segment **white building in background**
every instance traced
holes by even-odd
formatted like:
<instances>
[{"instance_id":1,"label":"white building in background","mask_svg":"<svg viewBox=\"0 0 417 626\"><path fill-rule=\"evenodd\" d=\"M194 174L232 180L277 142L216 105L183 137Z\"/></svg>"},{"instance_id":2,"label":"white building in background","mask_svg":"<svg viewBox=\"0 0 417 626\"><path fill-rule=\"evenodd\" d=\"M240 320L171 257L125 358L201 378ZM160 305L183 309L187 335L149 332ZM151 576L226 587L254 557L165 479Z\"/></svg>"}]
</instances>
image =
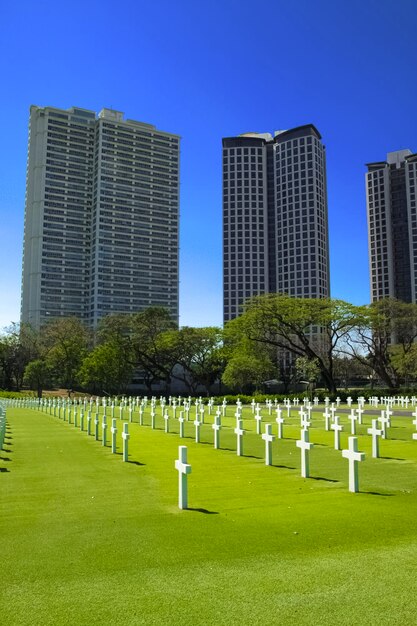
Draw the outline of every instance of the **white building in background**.
<instances>
[{"instance_id":1,"label":"white building in background","mask_svg":"<svg viewBox=\"0 0 417 626\"><path fill-rule=\"evenodd\" d=\"M367 164L366 183L371 296L371 302L386 297L393 297L405 302L417 302L417 208L416 199L417 177L417 154L413 154L409 149L388 153L386 161Z\"/></svg>"},{"instance_id":2,"label":"white building in background","mask_svg":"<svg viewBox=\"0 0 417 626\"><path fill-rule=\"evenodd\" d=\"M67 110L45 107L31 106L30 113L22 284L21 321L30 323L37 328L51 318L75 316L94 327L103 316L113 313L134 313L150 306L165 306L174 318L178 322L179 186L179 136L158 130L152 125L125 119L123 113L105 108L99 113L74 107Z\"/></svg>"},{"instance_id":3,"label":"white building in background","mask_svg":"<svg viewBox=\"0 0 417 626\"><path fill-rule=\"evenodd\" d=\"M284 293L297 297L317 298L330 296L330 285L325 147L316 128L309 124L289 130L276 132L274 138L269 134L248 133L235 137L223 138L223 260L224 282L224 323L240 314L243 302L252 296L264 293Z\"/></svg>"}]
</instances>

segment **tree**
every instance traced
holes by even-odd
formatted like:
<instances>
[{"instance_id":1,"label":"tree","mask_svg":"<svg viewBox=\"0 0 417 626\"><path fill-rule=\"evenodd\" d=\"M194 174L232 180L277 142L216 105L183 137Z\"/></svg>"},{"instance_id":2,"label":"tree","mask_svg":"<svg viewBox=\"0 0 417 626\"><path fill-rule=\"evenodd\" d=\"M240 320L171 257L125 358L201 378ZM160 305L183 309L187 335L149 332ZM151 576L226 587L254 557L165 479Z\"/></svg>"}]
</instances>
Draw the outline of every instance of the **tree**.
<instances>
[{"instance_id":1,"label":"tree","mask_svg":"<svg viewBox=\"0 0 417 626\"><path fill-rule=\"evenodd\" d=\"M257 345L267 345L291 354L293 358L304 357L310 360L316 360L323 380L329 391L336 392L336 384L333 369L333 361L339 345L356 321L356 308L341 300L302 298L294 298L284 294L266 294L252 298L247 302L242 315L228 323L226 330L226 337L242 336Z\"/></svg>"},{"instance_id":2,"label":"tree","mask_svg":"<svg viewBox=\"0 0 417 626\"><path fill-rule=\"evenodd\" d=\"M88 332L80 320L76 318L63 318L51 321L41 329L41 333L42 337L41 342L46 355L45 359L47 363L53 371L58 383L69 390L73 389L77 382L77 374L86 355L90 337Z\"/></svg>"},{"instance_id":3,"label":"tree","mask_svg":"<svg viewBox=\"0 0 417 626\"><path fill-rule=\"evenodd\" d=\"M19 331L19 325L13 324L10 328L5 329L6 333L0 336L0 385L8 390L18 390L22 387L25 367L30 359L27 351L20 340Z\"/></svg>"},{"instance_id":4,"label":"tree","mask_svg":"<svg viewBox=\"0 0 417 626\"><path fill-rule=\"evenodd\" d=\"M42 398L43 389L52 385L52 370L50 365L40 358L32 361L26 366L24 374L24 382L29 388L37 391L38 398Z\"/></svg>"},{"instance_id":5,"label":"tree","mask_svg":"<svg viewBox=\"0 0 417 626\"><path fill-rule=\"evenodd\" d=\"M91 392L96 393L118 394L126 391L127 386L132 379L133 365L126 360L117 345L110 342L97 345L89 354L85 356L78 374L79 379L82 386L88 388Z\"/></svg>"},{"instance_id":6,"label":"tree","mask_svg":"<svg viewBox=\"0 0 417 626\"><path fill-rule=\"evenodd\" d=\"M131 319L130 333L132 352L135 366L142 370L149 393L152 393L152 384L158 380L164 380L168 391L171 378L172 370L176 362L176 351L175 347L168 345L162 338L163 333L178 328L167 309L160 307L149 307L143 311L133 315Z\"/></svg>"},{"instance_id":7,"label":"tree","mask_svg":"<svg viewBox=\"0 0 417 626\"><path fill-rule=\"evenodd\" d=\"M254 386L257 390L267 378L271 375L272 365L270 361L258 358L253 354L241 352L243 353L236 353L228 362L222 376L222 380L224 384L233 389L237 389L241 394Z\"/></svg>"},{"instance_id":8,"label":"tree","mask_svg":"<svg viewBox=\"0 0 417 626\"><path fill-rule=\"evenodd\" d=\"M356 323L346 336L343 349L344 353L354 358L364 366L368 367L370 371L375 372L388 388L394 389L398 387L401 377L401 361L407 362L408 355L412 355L417 337L417 305L410 303L406 303L390 298L385 298L369 305L357 308L358 312Z\"/></svg>"},{"instance_id":9,"label":"tree","mask_svg":"<svg viewBox=\"0 0 417 626\"><path fill-rule=\"evenodd\" d=\"M131 337L132 331L132 316L124 314L114 314L103 317L100 321L96 333L97 340L99 344L108 343L116 347L128 362L131 363L133 358Z\"/></svg>"},{"instance_id":10,"label":"tree","mask_svg":"<svg viewBox=\"0 0 417 626\"><path fill-rule=\"evenodd\" d=\"M368 364L365 365L353 357L343 355L345 356L339 356L334 358L334 375L338 380L340 385L341 385L346 389L351 386L353 382L357 379L363 380L369 377L370 369Z\"/></svg>"},{"instance_id":11,"label":"tree","mask_svg":"<svg viewBox=\"0 0 417 626\"><path fill-rule=\"evenodd\" d=\"M316 359L308 359L305 357L298 357L296 360L296 370L300 379L300 382L303 382L307 384L310 394L310 399L312 399L312 393L314 385L317 381L320 371L319 365ZM304 381L302 379L303 377Z\"/></svg>"},{"instance_id":12,"label":"tree","mask_svg":"<svg viewBox=\"0 0 417 626\"><path fill-rule=\"evenodd\" d=\"M224 366L224 358L222 342L222 333L221 329L214 327L195 328L191 327L184 327L178 330L168 331L161 336L161 340L171 352L180 367L173 370L173 376L184 382L191 393L195 393L199 385L204 386L208 395L210 388L220 376Z\"/></svg>"}]
</instances>

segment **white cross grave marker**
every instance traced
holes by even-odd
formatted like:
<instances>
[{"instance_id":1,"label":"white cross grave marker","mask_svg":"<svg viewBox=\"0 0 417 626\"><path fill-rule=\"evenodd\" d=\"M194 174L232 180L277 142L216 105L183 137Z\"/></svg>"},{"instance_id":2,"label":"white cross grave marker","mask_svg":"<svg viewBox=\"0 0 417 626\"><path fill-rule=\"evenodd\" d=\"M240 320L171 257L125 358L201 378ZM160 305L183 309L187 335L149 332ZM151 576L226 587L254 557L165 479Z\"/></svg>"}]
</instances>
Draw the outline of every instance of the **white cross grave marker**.
<instances>
[{"instance_id":1,"label":"white cross grave marker","mask_svg":"<svg viewBox=\"0 0 417 626\"><path fill-rule=\"evenodd\" d=\"M303 412L301 414L301 420L300 424L302 429L306 430L310 427L311 423L308 419L308 415Z\"/></svg>"},{"instance_id":2,"label":"white cross grave marker","mask_svg":"<svg viewBox=\"0 0 417 626\"><path fill-rule=\"evenodd\" d=\"M276 410L277 415L276 420L278 428L278 432L277 435L279 439L283 439L283 431L284 419L282 416L282 412L281 410L278 406Z\"/></svg>"},{"instance_id":3,"label":"white cross grave marker","mask_svg":"<svg viewBox=\"0 0 417 626\"><path fill-rule=\"evenodd\" d=\"M381 425L382 431L382 438L385 439L387 438L387 428L390 424L389 416L388 418L385 414L385 411L381 411L381 415L378 419Z\"/></svg>"},{"instance_id":4,"label":"white cross grave marker","mask_svg":"<svg viewBox=\"0 0 417 626\"><path fill-rule=\"evenodd\" d=\"M342 456L348 459L349 463L349 491L355 493L359 491L358 463L365 459L365 454L358 451L358 441L357 437L352 437L352 436L348 438L348 450L342 450Z\"/></svg>"},{"instance_id":5,"label":"white cross grave marker","mask_svg":"<svg viewBox=\"0 0 417 626\"><path fill-rule=\"evenodd\" d=\"M356 435L356 422L358 418L354 410L351 410L351 412L348 418L350 420L351 424L351 433L352 435Z\"/></svg>"},{"instance_id":6,"label":"white cross grave marker","mask_svg":"<svg viewBox=\"0 0 417 626\"><path fill-rule=\"evenodd\" d=\"M315 445L309 442L309 433L308 429L301 429L301 439L296 441L296 445L301 449L301 476L305 478L309 478L309 450Z\"/></svg>"},{"instance_id":7,"label":"white cross grave marker","mask_svg":"<svg viewBox=\"0 0 417 626\"><path fill-rule=\"evenodd\" d=\"M254 418L256 421L256 432L258 435L261 434L261 429L262 417L260 414L260 410L259 405L257 405L256 410L255 418Z\"/></svg>"},{"instance_id":8,"label":"white cross grave marker","mask_svg":"<svg viewBox=\"0 0 417 626\"><path fill-rule=\"evenodd\" d=\"M179 417L178 422L179 420L179 434L180 438L184 438L184 421L185 423L184 412L182 411L180 411Z\"/></svg>"},{"instance_id":9,"label":"white cross grave marker","mask_svg":"<svg viewBox=\"0 0 417 626\"><path fill-rule=\"evenodd\" d=\"M98 441L99 439L99 414L97 413L95 413L94 426L95 424L95 440Z\"/></svg>"},{"instance_id":10,"label":"white cross grave marker","mask_svg":"<svg viewBox=\"0 0 417 626\"><path fill-rule=\"evenodd\" d=\"M328 431L329 431L330 427L330 418L331 416L327 406L324 411L323 415L325 419L325 430Z\"/></svg>"},{"instance_id":11,"label":"white cross grave marker","mask_svg":"<svg viewBox=\"0 0 417 626\"><path fill-rule=\"evenodd\" d=\"M102 446L104 446L105 448L107 441L107 418L105 414L104 414L102 418Z\"/></svg>"},{"instance_id":12,"label":"white cross grave marker","mask_svg":"<svg viewBox=\"0 0 417 626\"><path fill-rule=\"evenodd\" d=\"M130 436L128 432L128 422L124 422L123 427L122 437L123 441L123 461L126 462L128 461L128 443Z\"/></svg>"},{"instance_id":13,"label":"white cross grave marker","mask_svg":"<svg viewBox=\"0 0 417 626\"><path fill-rule=\"evenodd\" d=\"M245 433L243 429L243 420L239 419L238 421L237 419L237 425L234 431L237 437L237 455L242 457L243 453L243 437Z\"/></svg>"},{"instance_id":14,"label":"white cross grave marker","mask_svg":"<svg viewBox=\"0 0 417 626\"><path fill-rule=\"evenodd\" d=\"M220 445L220 435L221 425L220 416L216 415L215 417L215 421L212 425L212 428L214 432L214 447L215 449L219 449Z\"/></svg>"},{"instance_id":15,"label":"white cross grave marker","mask_svg":"<svg viewBox=\"0 0 417 626\"><path fill-rule=\"evenodd\" d=\"M340 450L340 433L343 429L343 425L339 424L339 417L335 415L334 421L330 428L335 431L334 432L334 444L335 450Z\"/></svg>"},{"instance_id":16,"label":"white cross grave marker","mask_svg":"<svg viewBox=\"0 0 417 626\"><path fill-rule=\"evenodd\" d=\"M187 446L179 446L179 459L175 460L175 468L179 473L179 496L178 505L180 509L188 509L188 496L187 481L187 477L191 472L191 465L187 464Z\"/></svg>"},{"instance_id":17,"label":"white cross grave marker","mask_svg":"<svg viewBox=\"0 0 417 626\"><path fill-rule=\"evenodd\" d=\"M112 453L115 454L116 452L116 446L117 424L117 420L114 418L112 418L111 434L112 436Z\"/></svg>"},{"instance_id":18,"label":"white cross grave marker","mask_svg":"<svg viewBox=\"0 0 417 626\"><path fill-rule=\"evenodd\" d=\"M195 442L198 443L200 442L200 429L201 423L198 418L198 413L194 422L195 430Z\"/></svg>"},{"instance_id":19,"label":"white cross grave marker","mask_svg":"<svg viewBox=\"0 0 417 626\"><path fill-rule=\"evenodd\" d=\"M166 410L164 414L165 426L165 433L169 433L169 414L167 410Z\"/></svg>"},{"instance_id":20,"label":"white cross grave marker","mask_svg":"<svg viewBox=\"0 0 417 626\"><path fill-rule=\"evenodd\" d=\"M272 465L272 443L276 437L272 435L272 424L265 424L265 432L262 436L262 438L265 442L265 465Z\"/></svg>"},{"instance_id":21,"label":"white cross grave marker","mask_svg":"<svg viewBox=\"0 0 417 626\"><path fill-rule=\"evenodd\" d=\"M378 419L372 419L372 428L368 428L367 431L368 434L372 435L372 458L379 458L379 438L382 434L382 429L377 428Z\"/></svg>"}]
</instances>

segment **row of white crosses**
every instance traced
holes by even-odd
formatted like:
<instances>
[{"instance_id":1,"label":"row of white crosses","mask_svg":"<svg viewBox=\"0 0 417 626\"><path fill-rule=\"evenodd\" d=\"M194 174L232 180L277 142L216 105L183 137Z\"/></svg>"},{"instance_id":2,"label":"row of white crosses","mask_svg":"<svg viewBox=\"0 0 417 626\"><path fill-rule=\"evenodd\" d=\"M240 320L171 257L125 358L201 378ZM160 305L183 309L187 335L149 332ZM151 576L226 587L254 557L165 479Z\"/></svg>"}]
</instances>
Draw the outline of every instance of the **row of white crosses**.
<instances>
[{"instance_id":1,"label":"row of white crosses","mask_svg":"<svg viewBox=\"0 0 417 626\"><path fill-rule=\"evenodd\" d=\"M386 426L390 426L390 417L392 413L388 406L379 419L382 425L382 430L378 429L376 425L378 420L372 420L372 428L368 429L368 433L372 436L372 456L379 457L378 436L386 437ZM297 444L302 450L302 476L308 476L308 459L307 452L312 446L305 434ZM242 405L239 400L237 404L238 409L236 416L238 421L235 431L237 438L237 455L243 455L243 423L239 418ZM267 464L271 464L272 449L271 445L274 438L271 431L272 427L268 424L262 437L265 441L266 449L265 456ZM333 403L330 411L333 421L331 428L335 435L335 449L340 450L340 433L343 428L339 423L339 418L334 415L335 409ZM360 404L356 412L352 409L349 418L351 422L351 433L356 435L356 419L362 424L361 417L363 410ZM221 427L219 408L213 424L214 436L214 448L220 448L219 433ZM302 410L300 411L301 421L301 426L305 432L310 425L308 418L312 407L305 401L305 405L308 415ZM277 410L278 437L283 438L282 427L284 422L279 404ZM103 446L106 446L106 403L103 399L104 412L102 426L102 438ZM257 433L260 434L260 424L261 420L259 404L256 407ZM200 441L200 422L197 415L195 423L196 429L196 442ZM329 428L330 412L326 409L324 415L327 431ZM98 439L98 413L96 413L95 426L95 438ZM184 420L180 415L180 436L184 436L183 424ZM124 443L127 451L128 434L126 429L123 434ZM80 429L83 430L83 411L81 407L80 412ZM87 431L90 435L90 427L91 417L90 412L87 421ZM76 402L74 404L74 425L77 426ZM415 410L413 424L417 427L417 409ZM112 434L118 432L113 421ZM168 419L166 419L166 432L169 432ZM116 447L112 438L112 450ZM127 452L122 455L127 461ZM417 439L417 432L413 435L413 439ZM65 420L65 401L63 401L64 413ZM84 408L87 402L84 401Z\"/></svg>"},{"instance_id":2,"label":"row of white crosses","mask_svg":"<svg viewBox=\"0 0 417 626\"><path fill-rule=\"evenodd\" d=\"M311 423L309 419L311 408L310 406L308 412L300 411L301 425L301 433L300 440L296 440L296 446L300 448L301 456L301 477L308 478L310 474L309 467L309 453L314 445L309 439L309 427ZM364 460L365 456L364 453L358 452L358 442L357 437L349 437L349 442L348 449L342 451L343 457L349 459L349 490L356 493L359 489L358 470L358 463ZM265 431L262 435L262 438L265 442L265 465L272 465L272 443L275 438L272 432L272 425L268 423L265 426ZM237 452L238 456L243 455L243 437L245 433L243 426L243 422L240 418L240 413L237 411L236 415L237 423L234 431L237 437ZM339 418L335 415L335 420L331 427L335 433L335 449L340 451L340 431L344 428L339 423ZM276 420L279 428L278 434L282 439L282 429L283 423L282 412L279 406L276 408L277 414ZM260 415L255 409L255 420ZM259 434L258 427L256 432Z\"/></svg>"},{"instance_id":3,"label":"row of white crosses","mask_svg":"<svg viewBox=\"0 0 417 626\"><path fill-rule=\"evenodd\" d=\"M0 403L0 450L4 449L3 448L6 432L6 407L4 403Z\"/></svg>"},{"instance_id":4,"label":"row of white crosses","mask_svg":"<svg viewBox=\"0 0 417 626\"><path fill-rule=\"evenodd\" d=\"M301 449L301 473L302 477L309 477L309 452L313 445L309 440L309 433L308 429L311 423L310 420L312 407L308 401L303 405L306 410L300 409L301 427L301 439L295 443ZM265 431L262 435L262 438L265 442L265 461L266 465L272 465L272 443L275 438L272 433L272 424L265 424ZM235 415L237 421L235 430L234 431L237 437L237 453L239 456L243 455L243 437L245 433L240 411L239 405ZM340 431L344 428L339 423L339 419L336 415L334 424L332 428L335 432L335 449L340 450ZM284 420L279 404L276 408L276 420L278 427L278 438L283 438L283 430ZM261 421L260 408L258 404L254 404L252 408L256 422L256 430L257 434L261 434ZM326 411L328 419L331 414ZM334 413L336 409L332 407Z\"/></svg>"},{"instance_id":5,"label":"row of white crosses","mask_svg":"<svg viewBox=\"0 0 417 626\"><path fill-rule=\"evenodd\" d=\"M41 399L36 403L27 404L26 407L35 408L51 414L53 409L56 416L56 408L58 411L58 418L67 421L71 425L71 406L73 406L73 423L75 428L79 427L81 431L85 431L84 424L85 410L88 404L86 400L84 402L58 398L52 400ZM128 424L126 421L123 425L122 439L123 443L123 453L122 455L124 463L128 461L128 443L130 436L128 430ZM103 398L102 433L102 445L107 446L107 427L106 402ZM117 422L116 418L112 418L111 434L112 436L111 445L112 453L116 453L116 444ZM99 401L97 398L96 405L96 410L94 422L94 434L95 440L99 440ZM87 423L86 432L89 437L91 434L91 426L92 418L91 411L93 403L91 399L89 405L89 409L87 415Z\"/></svg>"}]
</instances>

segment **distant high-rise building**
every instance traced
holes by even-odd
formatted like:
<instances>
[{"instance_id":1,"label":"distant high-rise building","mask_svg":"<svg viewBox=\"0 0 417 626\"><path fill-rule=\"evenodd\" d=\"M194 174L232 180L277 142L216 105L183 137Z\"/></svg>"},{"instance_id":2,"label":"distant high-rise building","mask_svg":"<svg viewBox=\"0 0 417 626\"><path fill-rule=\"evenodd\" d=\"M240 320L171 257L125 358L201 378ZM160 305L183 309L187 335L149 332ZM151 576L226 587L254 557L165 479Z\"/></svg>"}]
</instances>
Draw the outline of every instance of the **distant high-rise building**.
<instances>
[{"instance_id":1,"label":"distant high-rise building","mask_svg":"<svg viewBox=\"0 0 417 626\"><path fill-rule=\"evenodd\" d=\"M386 161L367 164L366 183L371 291L371 300L375 301L385 297L392 297L407 302L416 302L417 282L417 216L416 211L417 155L407 149L389 153Z\"/></svg>"},{"instance_id":2,"label":"distant high-rise building","mask_svg":"<svg viewBox=\"0 0 417 626\"><path fill-rule=\"evenodd\" d=\"M284 293L297 297L328 297L330 292L325 148L321 141L321 136L315 127L311 124L284 131L276 131L274 138L269 134L248 133L235 137L223 139L223 258L224 280L224 322L239 315L242 304L251 296L264 293Z\"/></svg>"},{"instance_id":3,"label":"distant high-rise building","mask_svg":"<svg viewBox=\"0 0 417 626\"><path fill-rule=\"evenodd\" d=\"M134 313L152 305L167 307L174 319L178 317L179 136L158 130L154 126L124 118L123 113L105 108L97 116L95 112L74 107L67 110L33 106L30 110L30 126L27 173L22 288L21 320L38 327L51 318L76 316L94 328L102 316L112 313Z\"/></svg>"}]
</instances>

